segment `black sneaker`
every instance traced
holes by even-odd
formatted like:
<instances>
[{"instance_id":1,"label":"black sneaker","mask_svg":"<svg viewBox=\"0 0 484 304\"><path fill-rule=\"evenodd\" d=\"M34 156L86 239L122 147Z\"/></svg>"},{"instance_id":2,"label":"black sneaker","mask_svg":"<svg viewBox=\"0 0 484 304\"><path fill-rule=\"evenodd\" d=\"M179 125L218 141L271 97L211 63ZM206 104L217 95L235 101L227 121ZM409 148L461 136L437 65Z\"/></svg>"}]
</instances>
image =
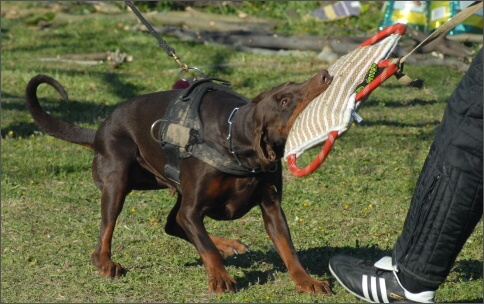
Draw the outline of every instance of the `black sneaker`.
<instances>
[{"instance_id":1,"label":"black sneaker","mask_svg":"<svg viewBox=\"0 0 484 304\"><path fill-rule=\"evenodd\" d=\"M329 261L329 268L332 274L343 287L351 293L359 298L369 302L376 303L411 302L432 303L434 299L435 291L427 291L415 294L409 292L402 287L395 272L396 270L391 263L391 257L385 257L375 263L347 256L336 256Z\"/></svg>"}]
</instances>

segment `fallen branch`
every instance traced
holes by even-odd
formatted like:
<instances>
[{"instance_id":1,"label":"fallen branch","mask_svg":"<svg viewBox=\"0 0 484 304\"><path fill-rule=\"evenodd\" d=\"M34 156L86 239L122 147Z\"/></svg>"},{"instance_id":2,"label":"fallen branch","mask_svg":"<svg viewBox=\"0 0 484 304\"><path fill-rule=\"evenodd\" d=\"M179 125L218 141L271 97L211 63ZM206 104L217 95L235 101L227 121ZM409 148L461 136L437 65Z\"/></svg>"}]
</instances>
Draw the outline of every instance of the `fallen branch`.
<instances>
[{"instance_id":1,"label":"fallen branch","mask_svg":"<svg viewBox=\"0 0 484 304\"><path fill-rule=\"evenodd\" d=\"M41 58L37 60L40 60L42 62L61 62L77 64L84 65L96 65L104 63L104 61L86 60L79 60L65 59L50 57L46 57L48 58Z\"/></svg>"},{"instance_id":2,"label":"fallen branch","mask_svg":"<svg viewBox=\"0 0 484 304\"><path fill-rule=\"evenodd\" d=\"M221 45L254 48L259 48L273 50L290 50L321 51L324 47L328 46L337 52L344 54L364 41L365 37L342 37L296 36L286 36L265 32L260 30L250 31L239 30L235 31L229 31L203 30L197 31L180 27L170 26L156 27L153 28L162 36L172 36L184 41L191 41L203 43L223 44ZM133 30L140 30L144 31L144 27L140 26L133 27Z\"/></svg>"},{"instance_id":3,"label":"fallen branch","mask_svg":"<svg viewBox=\"0 0 484 304\"><path fill-rule=\"evenodd\" d=\"M458 71L463 73L467 71L470 65L470 64L466 63L459 59L449 57L439 56L439 57L432 54L414 54L408 58L406 63L411 65L428 66L447 66L454 67Z\"/></svg>"},{"instance_id":4,"label":"fallen branch","mask_svg":"<svg viewBox=\"0 0 484 304\"><path fill-rule=\"evenodd\" d=\"M106 61L115 68L121 64L125 62L131 62L133 59L133 57L124 53L120 53L119 48L114 52L95 53L85 54L65 54L59 55L54 58L41 58L40 61L57 61L73 63L79 64L92 65L101 64Z\"/></svg>"},{"instance_id":5,"label":"fallen branch","mask_svg":"<svg viewBox=\"0 0 484 304\"><path fill-rule=\"evenodd\" d=\"M430 53L435 51L450 56L466 58L473 55L473 51L461 43L456 41L448 40L445 35L441 35L441 36L421 48L421 53ZM427 36L427 35L412 27L407 27L406 33L413 39L418 43L422 42Z\"/></svg>"},{"instance_id":6,"label":"fallen branch","mask_svg":"<svg viewBox=\"0 0 484 304\"><path fill-rule=\"evenodd\" d=\"M242 30L251 31L256 30L271 31L276 27L276 22L258 18L247 16L244 18L199 12L193 8L187 7L185 11L179 12L167 12L169 13L154 12L146 13L144 16L152 26L175 26L203 30L230 31Z\"/></svg>"},{"instance_id":7,"label":"fallen branch","mask_svg":"<svg viewBox=\"0 0 484 304\"><path fill-rule=\"evenodd\" d=\"M184 41L222 45L240 51L264 55L290 55L299 57L310 56L317 52L317 58L331 64L341 56L355 49L369 37L361 36L356 37L344 36L329 36L325 37L313 36L286 36L273 34L262 31L214 31L203 30L199 31L173 26L153 27L162 36L172 36ZM407 60L407 64L451 66L462 72L467 70L469 65L461 60L471 55L473 51L458 42L446 40L437 40L441 43L434 42L422 50L426 53L414 54ZM401 57L405 55L422 39L427 37L417 31L410 30L410 37L403 37L395 51L395 57ZM458 55L456 59L448 56ZM132 29L140 30L140 27Z\"/></svg>"}]
</instances>

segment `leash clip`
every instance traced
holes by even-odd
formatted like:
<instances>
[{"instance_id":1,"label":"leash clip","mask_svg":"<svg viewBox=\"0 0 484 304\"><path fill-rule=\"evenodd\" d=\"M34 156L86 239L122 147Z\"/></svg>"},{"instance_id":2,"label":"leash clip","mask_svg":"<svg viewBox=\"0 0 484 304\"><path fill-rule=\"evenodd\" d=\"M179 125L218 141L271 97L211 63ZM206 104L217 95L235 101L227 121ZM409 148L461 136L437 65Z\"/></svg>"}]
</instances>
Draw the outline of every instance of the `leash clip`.
<instances>
[{"instance_id":1,"label":"leash clip","mask_svg":"<svg viewBox=\"0 0 484 304\"><path fill-rule=\"evenodd\" d=\"M198 72L198 75L194 77L191 81L195 81L206 78L206 76L202 70L200 68L196 67L190 67L186 66L186 69L182 67L182 68L179 73L179 78L183 81L188 81L187 79L182 76L187 72L191 70L194 70Z\"/></svg>"},{"instance_id":2,"label":"leash clip","mask_svg":"<svg viewBox=\"0 0 484 304\"><path fill-rule=\"evenodd\" d=\"M172 53L171 51L170 56L174 58L174 61L183 69L181 70L188 71L189 69L189 68L186 64L182 62L180 57L178 57L173 51Z\"/></svg>"}]
</instances>

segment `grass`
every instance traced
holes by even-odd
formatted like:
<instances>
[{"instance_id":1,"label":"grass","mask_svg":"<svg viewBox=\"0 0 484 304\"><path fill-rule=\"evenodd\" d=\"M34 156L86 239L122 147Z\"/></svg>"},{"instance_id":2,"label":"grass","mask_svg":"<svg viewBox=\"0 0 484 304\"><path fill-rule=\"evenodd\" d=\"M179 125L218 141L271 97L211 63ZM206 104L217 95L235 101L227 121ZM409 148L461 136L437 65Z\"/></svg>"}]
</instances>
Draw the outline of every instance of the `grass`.
<instances>
[{"instance_id":1,"label":"grass","mask_svg":"<svg viewBox=\"0 0 484 304\"><path fill-rule=\"evenodd\" d=\"M97 241L100 217L100 196L91 179L90 166L92 153L84 148L49 137L38 131L23 104L24 89L30 77L41 72L57 78L67 89L71 101L61 101L52 88L42 87L38 90L42 104L53 114L65 120L95 128L121 101L143 93L169 89L177 79L178 69L148 34L124 30L130 23L117 19L115 15L94 14L75 3L65 3L75 14L69 22L53 24L49 29L37 30L35 20L52 18L50 6L44 3L2 1L2 13L16 8L22 17L1 19L2 37L2 123L1 231L2 235L1 302L334 302L342 303L358 301L332 279L327 266L328 259L335 254L346 254L373 259L389 254L403 224L416 180L431 143L434 131L442 116L447 98L462 76L450 67L405 66L409 75L426 79L426 86L420 90L400 86L393 77L374 93L358 113L365 119L362 124L354 127L340 139L322 168L307 178L296 178L284 169L284 208L301 262L315 278L331 280L336 294L332 297L298 294L264 230L259 210L255 209L241 220L229 222L206 221L207 229L214 234L240 239L251 247L252 253L229 258L224 262L241 287L240 293L217 296L207 293L207 279L198 255L190 244L166 235L163 230L165 219L175 201L167 191L135 192L130 195L119 218L113 244L113 258L128 268L127 276L112 280L99 277L88 259ZM166 38L187 64L203 67L207 74L230 80L235 90L250 97L265 89L288 80L301 81L327 64L312 58L261 56L236 52L222 47L194 44ZM436 300L443 302L482 302L482 221L467 242L447 280L438 292ZM91 53L111 51L117 48L133 56L134 60L115 69L106 64L88 66L39 60L67 53ZM308 25L302 21L286 30L298 32ZM309 161L316 151L312 150L303 156L302 163ZM205 68L220 63L227 64L225 68ZM322 32L327 24L317 23Z\"/></svg>"}]
</instances>

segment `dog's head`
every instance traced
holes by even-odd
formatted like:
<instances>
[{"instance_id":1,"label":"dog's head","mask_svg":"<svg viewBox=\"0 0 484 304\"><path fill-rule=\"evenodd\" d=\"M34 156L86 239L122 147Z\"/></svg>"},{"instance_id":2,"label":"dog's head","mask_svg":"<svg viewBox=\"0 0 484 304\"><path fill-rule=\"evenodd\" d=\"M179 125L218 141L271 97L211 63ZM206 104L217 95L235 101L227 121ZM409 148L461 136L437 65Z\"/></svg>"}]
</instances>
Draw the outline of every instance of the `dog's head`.
<instances>
[{"instance_id":1,"label":"dog's head","mask_svg":"<svg viewBox=\"0 0 484 304\"><path fill-rule=\"evenodd\" d=\"M257 126L254 132L254 149L257 153L263 170L268 170L274 162L278 161L284 155L284 146L290 129L299 113L316 97L326 90L331 83L332 79L327 70L321 70L306 81L301 83L287 82L262 93L253 99L252 102L257 104L254 113L254 120Z\"/></svg>"}]
</instances>

